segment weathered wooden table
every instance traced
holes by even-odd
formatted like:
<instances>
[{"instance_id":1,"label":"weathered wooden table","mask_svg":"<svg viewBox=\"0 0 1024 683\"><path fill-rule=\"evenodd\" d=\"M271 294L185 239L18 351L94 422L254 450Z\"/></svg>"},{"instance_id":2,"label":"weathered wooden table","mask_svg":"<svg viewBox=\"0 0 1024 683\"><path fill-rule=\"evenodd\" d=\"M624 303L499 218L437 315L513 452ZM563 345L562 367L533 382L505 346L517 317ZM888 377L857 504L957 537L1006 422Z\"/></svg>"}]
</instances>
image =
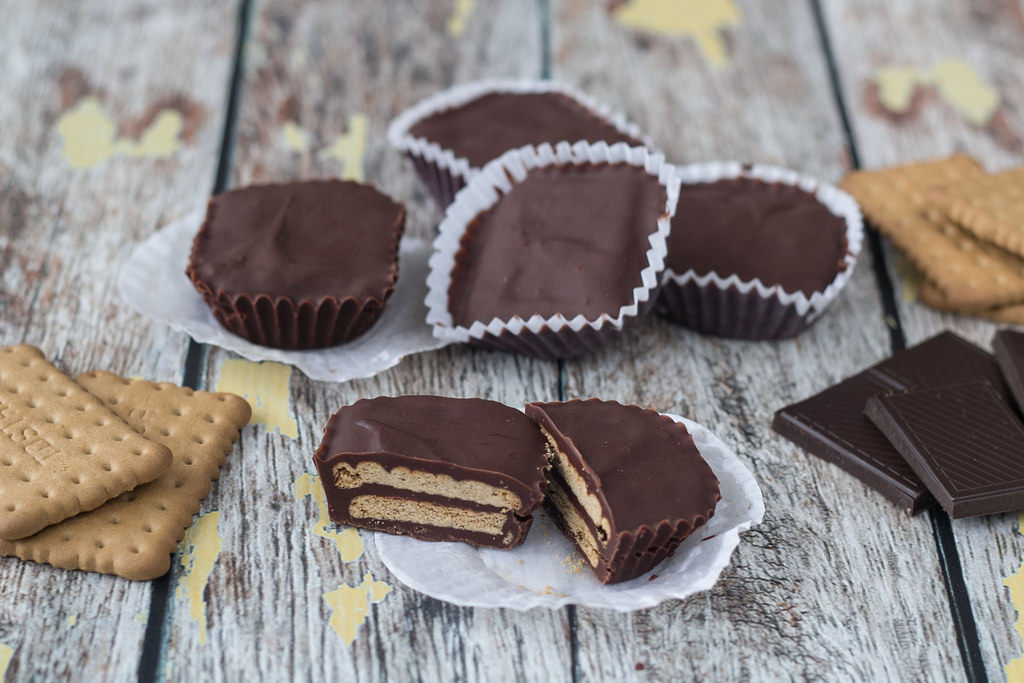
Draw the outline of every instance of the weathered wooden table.
<instances>
[{"instance_id":1,"label":"weathered wooden table","mask_svg":"<svg viewBox=\"0 0 1024 683\"><path fill-rule=\"evenodd\" d=\"M117 270L135 244L218 189L259 181L341 175L370 181L409 206L409 233L429 238L440 217L408 165L383 140L388 120L416 100L456 83L486 76L550 77L570 82L633 117L676 162L733 158L788 166L833 182L854 165L867 168L967 151L993 170L1024 163L1024 10L1020 1L743 0L659 1L518 0L320 1L101 0L33 3L0 0L0 344L32 343L72 374L96 368L201 387L246 390L257 411L166 578L145 584L0 558L0 679L353 680L650 679L998 680L1024 671L1015 604L1024 604L1024 578L1016 578L1024 546L1016 514L952 521L939 511L910 518L856 480L771 433L771 413L944 328L988 347L995 327L979 320L937 313L915 302L915 283L887 245L872 242L840 300L815 327L789 342L751 343L706 338L655 319L602 353L556 364L459 347L417 355L375 378L342 384L315 382L283 366L250 364L221 349L202 346L124 306L116 287ZM748 533L713 591L628 614L572 607L524 612L453 607L406 589L382 566L370 538L320 525L310 457L330 413L360 397L409 393L487 397L518 406L529 400L599 396L686 415L714 430L758 476L767 507L765 522Z\"/></svg>"}]
</instances>

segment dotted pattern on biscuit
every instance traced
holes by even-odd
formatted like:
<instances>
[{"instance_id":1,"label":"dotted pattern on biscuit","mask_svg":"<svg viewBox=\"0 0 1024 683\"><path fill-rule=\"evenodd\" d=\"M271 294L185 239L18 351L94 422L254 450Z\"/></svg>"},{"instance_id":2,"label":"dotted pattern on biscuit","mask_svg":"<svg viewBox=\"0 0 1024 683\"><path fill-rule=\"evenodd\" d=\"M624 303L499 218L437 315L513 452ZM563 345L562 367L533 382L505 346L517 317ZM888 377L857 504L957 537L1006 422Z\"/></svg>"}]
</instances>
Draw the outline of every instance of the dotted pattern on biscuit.
<instances>
[{"instance_id":1,"label":"dotted pattern on biscuit","mask_svg":"<svg viewBox=\"0 0 1024 683\"><path fill-rule=\"evenodd\" d=\"M62 522L31 537L13 542L0 542L0 553L68 569L77 569L117 575L134 580L147 580L159 577L170 569L171 557L221 468L252 413L248 402L232 394L197 391L171 384L128 379L106 372L90 372L76 379L141 434L163 444L174 453L171 468L156 480L129 492L93 511Z\"/></svg>"},{"instance_id":2,"label":"dotted pattern on biscuit","mask_svg":"<svg viewBox=\"0 0 1024 683\"><path fill-rule=\"evenodd\" d=\"M973 311L965 312L950 304L945 294L932 283L925 281L919 289L919 297L922 302L931 307L941 311L970 315L987 319L998 323L1024 325L1024 304L1011 304Z\"/></svg>"},{"instance_id":3,"label":"dotted pattern on biscuit","mask_svg":"<svg viewBox=\"0 0 1024 683\"><path fill-rule=\"evenodd\" d=\"M139 435L93 396L47 361L38 349L25 345L0 348L0 528L0 538L15 539L27 536L69 517L91 509L162 474L170 467L171 454L168 449Z\"/></svg>"},{"instance_id":4,"label":"dotted pattern on biscuit","mask_svg":"<svg viewBox=\"0 0 1024 683\"><path fill-rule=\"evenodd\" d=\"M1015 254L1024 257L1024 166L999 173L967 178L959 182L949 183L933 189L927 196L954 221L978 237L991 242Z\"/></svg>"}]
</instances>

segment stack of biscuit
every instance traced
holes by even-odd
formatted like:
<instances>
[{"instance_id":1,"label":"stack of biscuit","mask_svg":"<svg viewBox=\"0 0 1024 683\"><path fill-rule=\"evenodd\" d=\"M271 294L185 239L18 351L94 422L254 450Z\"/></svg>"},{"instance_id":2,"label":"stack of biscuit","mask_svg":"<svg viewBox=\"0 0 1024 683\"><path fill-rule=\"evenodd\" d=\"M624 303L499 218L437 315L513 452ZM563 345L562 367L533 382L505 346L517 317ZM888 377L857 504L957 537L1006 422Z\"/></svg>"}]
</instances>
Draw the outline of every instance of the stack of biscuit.
<instances>
[{"instance_id":1,"label":"stack of biscuit","mask_svg":"<svg viewBox=\"0 0 1024 683\"><path fill-rule=\"evenodd\" d=\"M857 199L866 218L901 251L923 273L924 281L919 293L921 301L936 309L979 316L1006 323L1024 324L1024 167L990 175L971 157L959 155L944 159L910 164L873 171L857 171L848 175L839 185Z\"/></svg>"},{"instance_id":2,"label":"stack of biscuit","mask_svg":"<svg viewBox=\"0 0 1024 683\"><path fill-rule=\"evenodd\" d=\"M63 568L114 574L133 580L149 580L163 575L170 569L171 557L239 436L239 430L248 422L252 409L243 398L230 394L197 391L167 383L154 383L98 371L86 373L73 380L48 362L38 349L25 345L0 348L0 556L14 556Z\"/></svg>"}]
</instances>

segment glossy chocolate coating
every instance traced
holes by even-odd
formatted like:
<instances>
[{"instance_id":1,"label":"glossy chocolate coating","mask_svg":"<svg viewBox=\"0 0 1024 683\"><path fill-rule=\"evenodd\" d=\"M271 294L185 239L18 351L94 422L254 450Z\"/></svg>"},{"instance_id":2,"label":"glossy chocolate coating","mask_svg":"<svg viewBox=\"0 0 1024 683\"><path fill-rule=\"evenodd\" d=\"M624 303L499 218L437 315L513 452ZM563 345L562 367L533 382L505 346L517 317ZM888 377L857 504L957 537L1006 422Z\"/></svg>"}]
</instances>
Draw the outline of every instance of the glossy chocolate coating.
<instances>
[{"instance_id":1,"label":"glossy chocolate coating","mask_svg":"<svg viewBox=\"0 0 1024 683\"><path fill-rule=\"evenodd\" d=\"M404 208L371 187L349 181L328 180L247 187L222 193L211 199L206 220L193 245L190 276L213 290L235 294L264 295L317 302L327 297L352 298L360 302L375 298L382 303L396 281L398 243L404 224Z\"/></svg>"},{"instance_id":2,"label":"glossy chocolate coating","mask_svg":"<svg viewBox=\"0 0 1024 683\"><path fill-rule=\"evenodd\" d=\"M866 403L865 413L926 484L946 512L953 518L958 518L1013 511L1024 508L1024 425L1002 396L985 381L974 381L963 384L870 397Z\"/></svg>"},{"instance_id":3,"label":"glossy chocolate coating","mask_svg":"<svg viewBox=\"0 0 1024 683\"><path fill-rule=\"evenodd\" d=\"M781 285L786 292L800 291L807 295L824 290L845 266L843 260L847 252L844 220L833 214L811 194L796 187L744 178L682 185L669 239L668 267L679 275L691 269L698 275L705 275L713 271L723 278L735 274L745 281L760 279L766 286Z\"/></svg>"},{"instance_id":4,"label":"glossy chocolate coating","mask_svg":"<svg viewBox=\"0 0 1024 683\"><path fill-rule=\"evenodd\" d=\"M510 547L522 541L532 521L531 513L542 501L548 465L543 438L535 423L518 410L493 401L424 396L364 399L340 409L327 423L324 437L314 457L327 498L331 520L394 533L404 533L425 540L458 540L497 547ZM378 463L389 471L399 466L418 472L450 476L457 481L478 481L513 493L520 498L520 508L509 512L504 531L514 539L510 544L502 544L487 535L454 531L431 525L424 519L423 524L350 518L349 502L357 495L376 495L443 504L465 509L499 511L500 507L374 484L346 489L334 486L334 467L342 461L353 465L363 462Z\"/></svg>"},{"instance_id":5,"label":"glossy chocolate coating","mask_svg":"<svg viewBox=\"0 0 1024 683\"><path fill-rule=\"evenodd\" d=\"M631 579L647 571L674 551L680 542L712 516L720 496L718 481L707 462L702 458L685 426L653 411L609 401L592 400L527 404L527 414L552 436L571 465L582 476L588 491L598 496L604 517L610 522L611 535L599 550L600 561L594 572L603 583L612 583ZM593 533L595 529L588 516L582 515Z\"/></svg>"},{"instance_id":6,"label":"glossy chocolate coating","mask_svg":"<svg viewBox=\"0 0 1024 683\"><path fill-rule=\"evenodd\" d=\"M472 167L481 167L504 152L530 144L587 141L625 142L632 146L643 145L642 141L625 134L567 95L550 92L546 93L495 93L487 94L454 108L435 113L416 123L410 130L411 135L426 139L452 151L457 158L466 158Z\"/></svg>"},{"instance_id":7,"label":"glossy chocolate coating","mask_svg":"<svg viewBox=\"0 0 1024 683\"><path fill-rule=\"evenodd\" d=\"M1005 401L1009 401L1009 394L995 361L990 354L952 333L944 332L912 348L900 351L889 358L801 402L786 407L776 412L772 426L774 430L816 456L838 465L881 493L912 515L934 503L934 499L913 469L863 413L865 402L873 395L980 380L988 380Z\"/></svg>"},{"instance_id":8,"label":"glossy chocolate coating","mask_svg":"<svg viewBox=\"0 0 1024 683\"><path fill-rule=\"evenodd\" d=\"M648 236L657 231L657 220L665 213L666 189L642 168L621 164L583 165L573 166L550 166L532 170L512 191L469 224L456 257L449 293L449 304L454 323L468 327L476 320L488 323L495 317L506 321L517 315L525 320L536 314L547 317L560 313L570 319L580 314L593 321L605 312L615 317L622 306L632 303L632 289L642 285L641 271L647 266Z\"/></svg>"}]
</instances>

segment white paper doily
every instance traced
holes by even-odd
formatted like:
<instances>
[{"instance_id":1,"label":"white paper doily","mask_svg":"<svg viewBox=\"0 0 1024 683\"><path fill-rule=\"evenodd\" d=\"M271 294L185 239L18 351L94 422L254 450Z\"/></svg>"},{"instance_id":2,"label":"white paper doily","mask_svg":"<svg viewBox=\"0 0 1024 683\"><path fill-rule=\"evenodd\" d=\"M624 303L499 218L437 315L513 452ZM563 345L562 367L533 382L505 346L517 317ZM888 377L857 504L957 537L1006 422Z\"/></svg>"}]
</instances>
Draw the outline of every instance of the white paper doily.
<instances>
[{"instance_id":1,"label":"white paper doily","mask_svg":"<svg viewBox=\"0 0 1024 683\"><path fill-rule=\"evenodd\" d=\"M496 607L526 610L536 607L559 608L570 603L625 612L651 607L669 599L680 599L712 587L738 545L740 533L763 520L764 508L762 493L751 472L728 447L703 426L682 417L669 414L675 420L683 423L692 435L698 450L718 477L722 497L711 520L683 542L674 555L646 574L627 582L605 586L598 582L585 560L555 526L543 509L535 513L535 521L523 546L507 551L471 547L463 543L432 543L384 533L375 534L376 547L384 564L402 583L426 595L461 606Z\"/></svg>"},{"instance_id":2,"label":"white paper doily","mask_svg":"<svg viewBox=\"0 0 1024 683\"><path fill-rule=\"evenodd\" d=\"M118 283L122 295L133 308L188 334L198 342L216 345L255 361L275 361L294 365L312 379L341 382L375 375L398 364L405 355L441 348L449 342L434 338L431 327L427 325L425 304L427 267L431 246L423 240L404 237L400 245L398 282L380 318L365 334L350 342L331 348L307 351L288 351L254 344L224 329L217 321L185 273L193 239L204 219L205 211L197 211L162 228L136 247L120 271Z\"/></svg>"}]
</instances>

